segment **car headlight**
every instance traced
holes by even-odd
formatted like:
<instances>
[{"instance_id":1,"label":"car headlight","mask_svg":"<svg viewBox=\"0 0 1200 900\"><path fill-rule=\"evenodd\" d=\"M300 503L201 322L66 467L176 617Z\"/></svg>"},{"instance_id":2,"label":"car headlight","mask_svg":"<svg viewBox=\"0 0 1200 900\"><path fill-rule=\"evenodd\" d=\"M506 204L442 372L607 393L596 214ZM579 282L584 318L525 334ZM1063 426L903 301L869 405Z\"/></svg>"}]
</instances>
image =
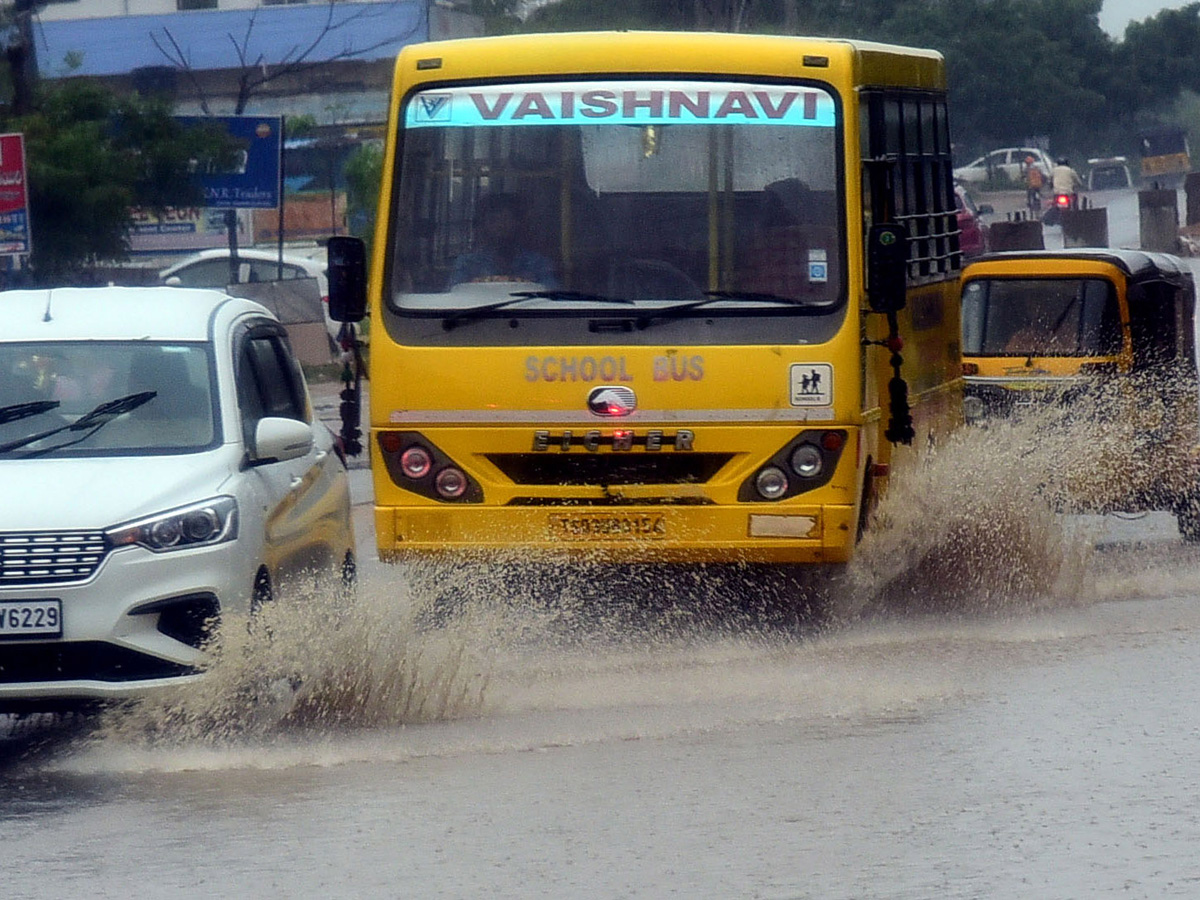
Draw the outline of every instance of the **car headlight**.
<instances>
[{"instance_id":1,"label":"car headlight","mask_svg":"<svg viewBox=\"0 0 1200 900\"><path fill-rule=\"evenodd\" d=\"M139 545L156 552L202 547L232 540L237 537L237 505L234 497L222 496L147 517L109 529L104 533L114 547Z\"/></svg>"}]
</instances>

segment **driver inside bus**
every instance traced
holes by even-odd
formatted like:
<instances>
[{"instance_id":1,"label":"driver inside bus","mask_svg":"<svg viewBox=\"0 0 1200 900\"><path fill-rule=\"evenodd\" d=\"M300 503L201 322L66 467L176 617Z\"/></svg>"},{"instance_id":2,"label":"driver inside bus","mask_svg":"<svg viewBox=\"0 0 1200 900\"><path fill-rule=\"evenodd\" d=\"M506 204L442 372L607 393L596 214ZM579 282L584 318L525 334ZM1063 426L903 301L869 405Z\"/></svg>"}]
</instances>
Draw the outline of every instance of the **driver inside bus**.
<instances>
[{"instance_id":1,"label":"driver inside bus","mask_svg":"<svg viewBox=\"0 0 1200 900\"><path fill-rule=\"evenodd\" d=\"M477 202L474 221L474 249L459 256L455 261L451 278L451 286L466 283L495 282L530 282L549 288L557 285L551 261L542 254L522 247L522 238L527 235L523 204L517 196L512 194L490 194L483 197Z\"/></svg>"}]
</instances>

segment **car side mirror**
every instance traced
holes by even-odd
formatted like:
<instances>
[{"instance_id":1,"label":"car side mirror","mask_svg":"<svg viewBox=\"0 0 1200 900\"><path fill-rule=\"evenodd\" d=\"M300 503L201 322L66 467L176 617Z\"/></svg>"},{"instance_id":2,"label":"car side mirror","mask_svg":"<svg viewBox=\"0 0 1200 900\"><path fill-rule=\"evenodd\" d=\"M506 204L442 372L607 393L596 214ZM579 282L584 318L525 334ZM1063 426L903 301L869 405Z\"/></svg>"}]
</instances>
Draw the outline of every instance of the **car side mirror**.
<instances>
[{"instance_id":1,"label":"car side mirror","mask_svg":"<svg viewBox=\"0 0 1200 900\"><path fill-rule=\"evenodd\" d=\"M897 223L874 224L869 229L867 241L867 286L868 300L873 311L881 313L897 312L905 307L908 269L908 232L904 225Z\"/></svg>"},{"instance_id":2,"label":"car side mirror","mask_svg":"<svg viewBox=\"0 0 1200 900\"><path fill-rule=\"evenodd\" d=\"M367 305L366 280L366 254L365 243L359 238L348 236L332 236L327 241L327 271L329 294L329 316L337 322L359 322L365 317Z\"/></svg>"},{"instance_id":3,"label":"car side mirror","mask_svg":"<svg viewBox=\"0 0 1200 900\"><path fill-rule=\"evenodd\" d=\"M251 465L256 466L299 458L306 455L313 447L314 439L312 428L309 424L293 419L281 417L264 417L257 422L254 437L254 446L250 452Z\"/></svg>"}]
</instances>

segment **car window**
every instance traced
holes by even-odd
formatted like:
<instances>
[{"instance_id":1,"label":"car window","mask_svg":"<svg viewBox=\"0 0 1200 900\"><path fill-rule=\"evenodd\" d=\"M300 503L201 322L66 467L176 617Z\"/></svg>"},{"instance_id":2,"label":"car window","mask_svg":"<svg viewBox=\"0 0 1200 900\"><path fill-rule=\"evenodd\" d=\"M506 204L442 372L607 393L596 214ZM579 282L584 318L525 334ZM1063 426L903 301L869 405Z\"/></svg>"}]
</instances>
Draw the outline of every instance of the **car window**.
<instances>
[{"instance_id":1,"label":"car window","mask_svg":"<svg viewBox=\"0 0 1200 900\"><path fill-rule=\"evenodd\" d=\"M279 280L289 280L308 277L307 272L301 267L285 263L281 266L277 261L254 260L249 263L249 272L247 280L251 282L267 282Z\"/></svg>"},{"instance_id":2,"label":"car window","mask_svg":"<svg viewBox=\"0 0 1200 900\"><path fill-rule=\"evenodd\" d=\"M222 288L230 284L230 264L228 259L224 258L201 260L175 271L171 276L179 279L180 286L203 288Z\"/></svg>"},{"instance_id":3,"label":"car window","mask_svg":"<svg viewBox=\"0 0 1200 900\"><path fill-rule=\"evenodd\" d=\"M302 376L285 337L275 333L259 334L248 336L241 349L237 376L239 398L244 433L249 440L258 422L263 417L280 417L289 418L308 423L309 418Z\"/></svg>"}]
</instances>

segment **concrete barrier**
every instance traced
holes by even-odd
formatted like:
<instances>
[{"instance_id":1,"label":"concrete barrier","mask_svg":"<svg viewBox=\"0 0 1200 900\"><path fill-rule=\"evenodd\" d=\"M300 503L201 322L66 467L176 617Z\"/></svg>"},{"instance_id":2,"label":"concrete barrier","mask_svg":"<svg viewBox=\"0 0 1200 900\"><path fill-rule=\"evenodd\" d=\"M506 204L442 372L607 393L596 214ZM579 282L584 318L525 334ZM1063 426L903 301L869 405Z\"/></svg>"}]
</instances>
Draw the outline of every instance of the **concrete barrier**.
<instances>
[{"instance_id":1,"label":"concrete barrier","mask_svg":"<svg viewBox=\"0 0 1200 900\"><path fill-rule=\"evenodd\" d=\"M992 251L1023 250L1040 250L1045 248L1041 221L1026 218L1025 220L996 222L989 226L989 246Z\"/></svg>"},{"instance_id":2,"label":"concrete barrier","mask_svg":"<svg viewBox=\"0 0 1200 900\"><path fill-rule=\"evenodd\" d=\"M1179 244L1178 198L1176 190L1166 190L1157 189L1138 191L1139 207L1140 237L1140 248L1148 251L1173 253L1178 252Z\"/></svg>"},{"instance_id":3,"label":"concrete barrier","mask_svg":"<svg viewBox=\"0 0 1200 900\"><path fill-rule=\"evenodd\" d=\"M1185 181L1186 208L1185 215L1185 225L1191 226L1200 224L1200 172L1194 172L1187 175Z\"/></svg>"},{"instance_id":4,"label":"concrete barrier","mask_svg":"<svg viewBox=\"0 0 1200 900\"><path fill-rule=\"evenodd\" d=\"M1063 240L1063 247L1068 248L1097 247L1108 247L1108 223L1106 207L1077 209L1065 209L1060 212Z\"/></svg>"}]
</instances>

